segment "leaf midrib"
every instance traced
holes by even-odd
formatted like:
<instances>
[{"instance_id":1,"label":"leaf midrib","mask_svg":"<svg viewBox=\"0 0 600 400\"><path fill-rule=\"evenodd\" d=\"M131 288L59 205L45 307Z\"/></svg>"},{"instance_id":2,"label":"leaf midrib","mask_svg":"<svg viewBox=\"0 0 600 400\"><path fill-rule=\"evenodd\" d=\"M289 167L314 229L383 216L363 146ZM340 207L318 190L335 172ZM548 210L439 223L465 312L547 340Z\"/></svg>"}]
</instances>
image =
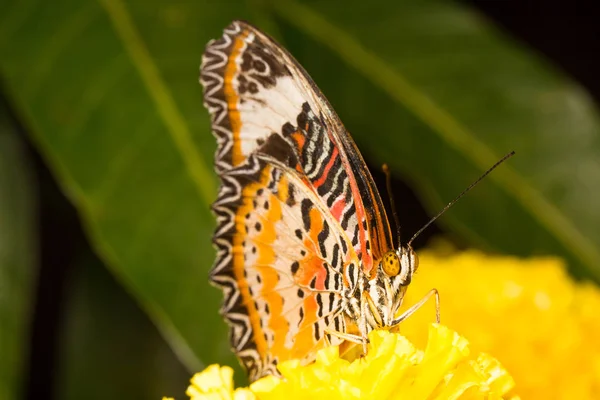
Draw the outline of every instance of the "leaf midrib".
<instances>
[{"instance_id":1,"label":"leaf midrib","mask_svg":"<svg viewBox=\"0 0 600 400\"><path fill-rule=\"evenodd\" d=\"M166 84L161 77L157 66L150 54L141 36L137 30L130 15L121 0L100 0L100 3L104 8L111 21L116 32L123 44L125 50L139 74L155 106L159 116L163 119L167 131L174 142L185 163L188 172L200 197L207 205L211 203L216 191L215 183L212 172L197 149L189 129Z\"/></svg>"}]
</instances>

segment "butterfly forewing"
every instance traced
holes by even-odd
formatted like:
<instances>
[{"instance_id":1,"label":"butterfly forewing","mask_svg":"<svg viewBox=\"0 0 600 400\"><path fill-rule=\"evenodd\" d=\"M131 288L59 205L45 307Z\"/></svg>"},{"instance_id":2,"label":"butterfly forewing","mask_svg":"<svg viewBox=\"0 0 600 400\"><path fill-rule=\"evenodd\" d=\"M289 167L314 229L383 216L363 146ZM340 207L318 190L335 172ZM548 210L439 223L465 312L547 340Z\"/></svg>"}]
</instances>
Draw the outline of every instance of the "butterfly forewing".
<instances>
[{"instance_id":1,"label":"butterfly forewing","mask_svg":"<svg viewBox=\"0 0 600 400\"><path fill-rule=\"evenodd\" d=\"M305 72L291 56L271 39L247 23L236 21L226 28L222 37L209 43L203 57L201 72L205 103L211 115L213 131L217 139L215 166L222 182L213 209L217 217L217 227L214 239L217 249L217 258L210 279L224 290L225 299L222 311L230 326L231 343L253 380L267 374L277 374L276 363L289 359L313 360L315 352L326 344L325 331L345 332L352 322L345 313L348 300L357 285L359 273L369 274L375 261L391 247L391 235L381 200L362 158L352 140L328 103ZM340 342L335 335L329 341Z\"/></svg>"}]
</instances>

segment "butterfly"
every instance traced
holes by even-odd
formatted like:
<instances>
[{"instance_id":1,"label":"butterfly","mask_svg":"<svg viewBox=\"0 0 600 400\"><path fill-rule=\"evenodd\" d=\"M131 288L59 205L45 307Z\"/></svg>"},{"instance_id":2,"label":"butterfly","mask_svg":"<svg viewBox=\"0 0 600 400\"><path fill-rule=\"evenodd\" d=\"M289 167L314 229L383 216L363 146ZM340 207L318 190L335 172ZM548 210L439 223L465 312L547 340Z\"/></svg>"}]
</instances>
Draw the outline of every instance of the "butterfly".
<instances>
[{"instance_id":1,"label":"butterfly","mask_svg":"<svg viewBox=\"0 0 600 400\"><path fill-rule=\"evenodd\" d=\"M268 374L278 375L277 364L288 359L299 359L307 363L314 360L317 350L329 345L366 345L368 333L373 329L395 327L417 307L398 315L407 288L418 266L418 258L410 245L395 246L383 203L369 171L356 145L327 100L298 62L270 37L246 22L234 21L225 29L222 37L208 43L202 59L200 81L204 88L204 103L211 116L212 129L217 141L215 168L220 178L220 188L212 208L217 220L214 242L218 253L209 279L224 291L224 302L221 311L230 327L230 343L253 381Z\"/></svg>"}]
</instances>

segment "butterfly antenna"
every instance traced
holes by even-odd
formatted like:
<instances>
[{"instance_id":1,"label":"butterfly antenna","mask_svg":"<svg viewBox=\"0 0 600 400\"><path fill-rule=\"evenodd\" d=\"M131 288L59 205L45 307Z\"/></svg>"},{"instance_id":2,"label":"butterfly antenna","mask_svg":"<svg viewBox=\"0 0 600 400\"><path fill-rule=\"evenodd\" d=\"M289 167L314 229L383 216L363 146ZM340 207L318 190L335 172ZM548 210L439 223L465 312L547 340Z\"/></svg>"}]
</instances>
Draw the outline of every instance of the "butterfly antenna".
<instances>
[{"instance_id":1,"label":"butterfly antenna","mask_svg":"<svg viewBox=\"0 0 600 400\"><path fill-rule=\"evenodd\" d=\"M421 228L414 234L408 243L407 247L410 247L414 239L417 237L427 228L451 207L461 198L474 187L484 178L491 172L501 164L516 153L512 151L507 154L498 161L478 178L477 180L470 185L464 190L453 200L449 203L436 215L432 218Z\"/></svg>"},{"instance_id":2,"label":"butterfly antenna","mask_svg":"<svg viewBox=\"0 0 600 400\"><path fill-rule=\"evenodd\" d=\"M396 225L397 231L397 237L398 245L400 245L400 225L398 216L395 205L394 198L392 191L391 184L391 173L387 164L383 164L382 169L386 177L386 186L390 203L393 216Z\"/></svg>"}]
</instances>

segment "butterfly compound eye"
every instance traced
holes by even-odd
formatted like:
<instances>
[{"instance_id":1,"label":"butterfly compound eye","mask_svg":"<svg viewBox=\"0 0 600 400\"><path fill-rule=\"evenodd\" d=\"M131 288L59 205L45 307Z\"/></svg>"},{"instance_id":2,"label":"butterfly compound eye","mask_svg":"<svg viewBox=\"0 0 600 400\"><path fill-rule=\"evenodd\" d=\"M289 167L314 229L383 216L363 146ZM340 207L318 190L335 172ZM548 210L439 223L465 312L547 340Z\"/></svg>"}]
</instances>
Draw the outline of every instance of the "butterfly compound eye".
<instances>
[{"instance_id":1,"label":"butterfly compound eye","mask_svg":"<svg viewBox=\"0 0 600 400\"><path fill-rule=\"evenodd\" d=\"M382 267L384 272L389 276L395 276L399 274L400 270L400 261L396 253L392 251L388 251L390 252L385 253L382 261Z\"/></svg>"}]
</instances>

